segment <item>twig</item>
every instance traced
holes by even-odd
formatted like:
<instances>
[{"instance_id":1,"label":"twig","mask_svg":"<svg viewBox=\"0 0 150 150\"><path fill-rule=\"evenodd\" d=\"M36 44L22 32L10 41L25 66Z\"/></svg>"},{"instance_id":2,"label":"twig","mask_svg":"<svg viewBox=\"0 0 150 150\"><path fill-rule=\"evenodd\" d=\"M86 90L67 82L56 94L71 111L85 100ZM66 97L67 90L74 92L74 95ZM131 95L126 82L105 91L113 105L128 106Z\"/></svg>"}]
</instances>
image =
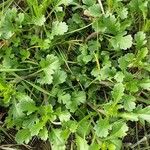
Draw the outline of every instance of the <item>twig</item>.
<instances>
[{"instance_id":1,"label":"twig","mask_svg":"<svg viewBox=\"0 0 150 150\"><path fill-rule=\"evenodd\" d=\"M51 122L52 124L57 125L61 125L63 123L59 122L53 122L55 121Z\"/></svg>"},{"instance_id":2,"label":"twig","mask_svg":"<svg viewBox=\"0 0 150 150\"><path fill-rule=\"evenodd\" d=\"M101 0L98 0L98 4L99 3L103 16L105 14L103 6Z\"/></svg>"},{"instance_id":3,"label":"twig","mask_svg":"<svg viewBox=\"0 0 150 150\"><path fill-rule=\"evenodd\" d=\"M97 35L100 33L96 32L94 32L90 34L85 40L86 42L91 39L97 37Z\"/></svg>"},{"instance_id":4,"label":"twig","mask_svg":"<svg viewBox=\"0 0 150 150\"><path fill-rule=\"evenodd\" d=\"M131 149L135 148L137 146L141 143L147 141L150 137L150 135L146 135L148 136L145 136L140 140L138 142L131 146Z\"/></svg>"},{"instance_id":5,"label":"twig","mask_svg":"<svg viewBox=\"0 0 150 150\"><path fill-rule=\"evenodd\" d=\"M2 145L1 144L0 149L5 150L16 150L18 149L12 147L19 146L19 144L8 144L6 145ZM33 149L32 148L31 146L25 144L21 144L29 150Z\"/></svg>"},{"instance_id":6,"label":"twig","mask_svg":"<svg viewBox=\"0 0 150 150\"><path fill-rule=\"evenodd\" d=\"M0 149L3 150L18 150L13 148L8 147L0 146Z\"/></svg>"}]
</instances>

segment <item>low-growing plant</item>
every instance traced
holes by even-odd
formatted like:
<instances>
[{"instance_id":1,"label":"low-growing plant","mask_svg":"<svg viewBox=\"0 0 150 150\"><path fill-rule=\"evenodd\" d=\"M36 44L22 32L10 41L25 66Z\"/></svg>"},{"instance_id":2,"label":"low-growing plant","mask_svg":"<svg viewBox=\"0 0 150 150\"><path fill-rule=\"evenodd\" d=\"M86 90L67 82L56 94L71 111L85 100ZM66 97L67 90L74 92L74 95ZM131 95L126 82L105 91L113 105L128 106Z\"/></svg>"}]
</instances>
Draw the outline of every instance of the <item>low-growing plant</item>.
<instances>
[{"instance_id":1,"label":"low-growing plant","mask_svg":"<svg viewBox=\"0 0 150 150\"><path fill-rule=\"evenodd\" d=\"M0 55L0 106L6 108L8 111L3 123L3 127L16 130L15 139L18 144L29 143L35 136L45 141L50 141L52 149L57 150L73 149L86 150L119 150L122 148L127 149L123 143L124 137L131 134L133 124L135 127L135 122L142 127L149 127L150 119L150 103L149 99L150 93L150 57L149 53L150 47L150 0L108 0L104 1L98 0L30 0L8 0L0 4L0 46L1 50Z\"/></svg>"}]
</instances>

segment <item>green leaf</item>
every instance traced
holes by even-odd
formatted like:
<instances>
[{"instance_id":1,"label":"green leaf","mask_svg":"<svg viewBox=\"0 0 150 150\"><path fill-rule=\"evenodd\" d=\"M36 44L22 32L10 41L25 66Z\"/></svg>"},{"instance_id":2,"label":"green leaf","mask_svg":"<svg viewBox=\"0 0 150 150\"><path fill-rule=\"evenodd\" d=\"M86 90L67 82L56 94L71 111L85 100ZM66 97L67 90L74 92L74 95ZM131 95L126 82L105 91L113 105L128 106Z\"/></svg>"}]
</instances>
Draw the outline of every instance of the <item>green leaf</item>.
<instances>
[{"instance_id":1,"label":"green leaf","mask_svg":"<svg viewBox=\"0 0 150 150\"><path fill-rule=\"evenodd\" d=\"M150 106L148 106L142 109L137 111L136 113L138 114L138 118L146 121L150 123Z\"/></svg>"},{"instance_id":2,"label":"green leaf","mask_svg":"<svg viewBox=\"0 0 150 150\"><path fill-rule=\"evenodd\" d=\"M74 91L72 94L71 101L72 102L68 104L67 102L66 106L69 110L70 109L71 112L75 112L78 107L80 104L85 102L86 100L86 95L84 91Z\"/></svg>"},{"instance_id":3,"label":"green leaf","mask_svg":"<svg viewBox=\"0 0 150 150\"><path fill-rule=\"evenodd\" d=\"M86 5L91 6L95 4L96 2L96 0L82 0L82 2Z\"/></svg>"},{"instance_id":4,"label":"green leaf","mask_svg":"<svg viewBox=\"0 0 150 150\"><path fill-rule=\"evenodd\" d=\"M75 121L70 120L64 123L65 127L67 127L71 132L72 133L76 133L77 131L78 125L79 124Z\"/></svg>"},{"instance_id":5,"label":"green leaf","mask_svg":"<svg viewBox=\"0 0 150 150\"><path fill-rule=\"evenodd\" d=\"M133 0L131 2L130 0L129 6L130 6L132 11L135 11L139 13L142 13L144 18L143 19L145 20L147 15L148 9L147 4L148 6L148 1L146 0L147 1Z\"/></svg>"},{"instance_id":6,"label":"green leaf","mask_svg":"<svg viewBox=\"0 0 150 150\"><path fill-rule=\"evenodd\" d=\"M53 81L53 76L56 71L60 69L60 63L58 57L54 56L56 55L50 54L52 55L47 55L46 59L42 60L41 59L40 65L44 73L44 77L43 75L42 73L40 80L39 78L38 82L41 84L51 84Z\"/></svg>"},{"instance_id":7,"label":"green leaf","mask_svg":"<svg viewBox=\"0 0 150 150\"><path fill-rule=\"evenodd\" d=\"M49 39L44 39L46 40L41 40L39 43L39 44L41 48L42 50L43 48L43 51L50 48L51 44L50 46L51 42L51 40Z\"/></svg>"},{"instance_id":8,"label":"green leaf","mask_svg":"<svg viewBox=\"0 0 150 150\"><path fill-rule=\"evenodd\" d=\"M146 57L148 53L148 49L145 47L143 48L142 48L138 51L137 56L136 56L138 61L140 61Z\"/></svg>"},{"instance_id":9,"label":"green leaf","mask_svg":"<svg viewBox=\"0 0 150 150\"><path fill-rule=\"evenodd\" d=\"M115 145L112 143L111 143L107 145L108 150L116 150L116 145Z\"/></svg>"},{"instance_id":10,"label":"green leaf","mask_svg":"<svg viewBox=\"0 0 150 150\"><path fill-rule=\"evenodd\" d=\"M18 107L16 101L14 101L12 107L13 115L13 119L16 120L24 117L25 115L20 107Z\"/></svg>"},{"instance_id":11,"label":"green leaf","mask_svg":"<svg viewBox=\"0 0 150 150\"><path fill-rule=\"evenodd\" d=\"M98 17L100 18L95 20L97 21L94 21L93 26L92 24L94 30L97 32L103 32L101 33L105 32L109 34L116 35L120 34L121 30L120 25L121 27L120 23L115 16L115 15L110 14L106 14L101 17Z\"/></svg>"},{"instance_id":12,"label":"green leaf","mask_svg":"<svg viewBox=\"0 0 150 150\"><path fill-rule=\"evenodd\" d=\"M79 56L77 58L78 62L87 64L89 62L92 60L92 55L89 55L88 49L88 45L84 44L85 45L81 45L79 51L80 49L81 55L77 55ZM95 46L95 43L94 44ZM90 47L89 46L89 48L90 48ZM94 49L94 48L93 47L93 49Z\"/></svg>"},{"instance_id":13,"label":"green leaf","mask_svg":"<svg viewBox=\"0 0 150 150\"><path fill-rule=\"evenodd\" d=\"M49 138L52 145L52 149L53 149L56 150L54 149L59 150L66 150L66 145L65 147L66 141L67 139L63 137L63 130L57 129L52 129L52 132L51 130Z\"/></svg>"},{"instance_id":14,"label":"green leaf","mask_svg":"<svg viewBox=\"0 0 150 150\"><path fill-rule=\"evenodd\" d=\"M76 91L72 93L72 101L78 103L76 104L84 103L86 100L86 93L83 91Z\"/></svg>"},{"instance_id":15,"label":"green leaf","mask_svg":"<svg viewBox=\"0 0 150 150\"><path fill-rule=\"evenodd\" d=\"M91 144L89 148L89 150L100 150L100 146L101 148L100 144L98 144L95 142Z\"/></svg>"},{"instance_id":16,"label":"green leaf","mask_svg":"<svg viewBox=\"0 0 150 150\"><path fill-rule=\"evenodd\" d=\"M96 66L95 68L93 68L92 72L91 70L91 75L99 79L100 77L100 71ZM104 80L107 76L106 77L104 76L105 74L103 76ZM101 75L102 73L101 71ZM101 70L102 71L102 68ZM103 68L103 70L104 70L104 69ZM105 77L105 78L104 79L104 77Z\"/></svg>"},{"instance_id":17,"label":"green leaf","mask_svg":"<svg viewBox=\"0 0 150 150\"><path fill-rule=\"evenodd\" d=\"M23 130L19 130L16 135L15 140L16 140L18 144L23 144L25 142L27 145L31 139L31 135L29 129L21 129Z\"/></svg>"},{"instance_id":18,"label":"green leaf","mask_svg":"<svg viewBox=\"0 0 150 150\"><path fill-rule=\"evenodd\" d=\"M58 96L58 102L60 103L63 102L61 103L66 104L70 103L71 99L71 95L67 93L59 93Z\"/></svg>"},{"instance_id":19,"label":"green leaf","mask_svg":"<svg viewBox=\"0 0 150 150\"><path fill-rule=\"evenodd\" d=\"M19 27L18 25L13 26L15 25L13 24L16 24L16 20L15 20L17 17L17 10L14 6L12 9L7 9L3 15L3 13L1 14L0 25L0 38L5 39L10 39Z\"/></svg>"},{"instance_id":20,"label":"green leaf","mask_svg":"<svg viewBox=\"0 0 150 150\"><path fill-rule=\"evenodd\" d=\"M5 104L3 105L9 105L10 102L12 97L15 93L15 88L14 90L11 84L6 84L1 81L0 82L0 96L3 97L2 100L2 102L0 102Z\"/></svg>"},{"instance_id":21,"label":"green leaf","mask_svg":"<svg viewBox=\"0 0 150 150\"><path fill-rule=\"evenodd\" d=\"M133 55L135 54L129 53L119 58L118 63L119 61L119 67L123 70L127 69L127 68L133 61L135 56Z\"/></svg>"},{"instance_id":22,"label":"green leaf","mask_svg":"<svg viewBox=\"0 0 150 150\"><path fill-rule=\"evenodd\" d=\"M62 100L63 104L64 104L67 106L65 107L71 111L71 112L75 112L75 111L82 102L83 104L86 100L86 95L84 91L74 91L70 97L70 94L67 94L63 93L58 96L58 99L60 103Z\"/></svg>"},{"instance_id":23,"label":"green leaf","mask_svg":"<svg viewBox=\"0 0 150 150\"><path fill-rule=\"evenodd\" d=\"M60 5L65 4L63 5L68 6L70 4L72 4L70 3L74 1L72 0L60 0L58 4L56 5Z\"/></svg>"},{"instance_id":24,"label":"green leaf","mask_svg":"<svg viewBox=\"0 0 150 150\"><path fill-rule=\"evenodd\" d=\"M99 4L95 4L91 6L90 6L88 10L89 10L90 15L94 17L99 17L101 14L101 10Z\"/></svg>"},{"instance_id":25,"label":"green leaf","mask_svg":"<svg viewBox=\"0 0 150 150\"><path fill-rule=\"evenodd\" d=\"M121 19L126 19L128 16L128 12L127 8L123 7L124 8L120 8L119 12L118 10L118 15L119 15Z\"/></svg>"},{"instance_id":26,"label":"green leaf","mask_svg":"<svg viewBox=\"0 0 150 150\"><path fill-rule=\"evenodd\" d=\"M134 121L138 121L139 119L138 120L138 115L135 113L129 112L131 113L124 113L120 114L121 117L127 120Z\"/></svg>"},{"instance_id":27,"label":"green leaf","mask_svg":"<svg viewBox=\"0 0 150 150\"><path fill-rule=\"evenodd\" d=\"M46 20L45 16L43 15L37 17L33 17L33 23L38 26L40 26L44 25L44 24Z\"/></svg>"},{"instance_id":28,"label":"green leaf","mask_svg":"<svg viewBox=\"0 0 150 150\"><path fill-rule=\"evenodd\" d=\"M129 91L134 93L138 91L138 85L139 85L137 80L135 79L133 79L129 81L126 83L126 90L130 90Z\"/></svg>"},{"instance_id":29,"label":"green leaf","mask_svg":"<svg viewBox=\"0 0 150 150\"><path fill-rule=\"evenodd\" d=\"M54 75L53 80L53 84L56 85L63 83L66 81L67 75L65 71L63 71L59 70L55 72Z\"/></svg>"},{"instance_id":30,"label":"green leaf","mask_svg":"<svg viewBox=\"0 0 150 150\"><path fill-rule=\"evenodd\" d=\"M129 49L132 45L132 37L133 36L129 35L124 36L118 35L116 36L111 39L110 38L110 43L111 43L115 50L121 49L125 50Z\"/></svg>"},{"instance_id":31,"label":"green leaf","mask_svg":"<svg viewBox=\"0 0 150 150\"><path fill-rule=\"evenodd\" d=\"M65 121L69 121L71 116L71 114L66 110L67 111L62 111L58 114L59 116L59 118L61 122Z\"/></svg>"},{"instance_id":32,"label":"green leaf","mask_svg":"<svg viewBox=\"0 0 150 150\"><path fill-rule=\"evenodd\" d=\"M135 36L136 46L139 50L143 45L145 45L147 41L146 40L146 34L142 31L139 31Z\"/></svg>"},{"instance_id":33,"label":"green leaf","mask_svg":"<svg viewBox=\"0 0 150 150\"><path fill-rule=\"evenodd\" d=\"M46 127L44 127L44 128L40 130L39 135L40 138L45 141L48 139L48 131Z\"/></svg>"},{"instance_id":34,"label":"green leaf","mask_svg":"<svg viewBox=\"0 0 150 150\"><path fill-rule=\"evenodd\" d=\"M111 139L120 138L124 137L127 133L126 133L128 130L128 126L126 125L127 124L121 121L118 121L114 123L112 127L112 131L110 135Z\"/></svg>"},{"instance_id":35,"label":"green leaf","mask_svg":"<svg viewBox=\"0 0 150 150\"><path fill-rule=\"evenodd\" d=\"M74 13L72 17L73 22L74 22L80 26L82 27L84 24L84 22L78 13Z\"/></svg>"},{"instance_id":36,"label":"green leaf","mask_svg":"<svg viewBox=\"0 0 150 150\"><path fill-rule=\"evenodd\" d=\"M125 76L122 72L117 72L114 78L117 82L123 82L123 80Z\"/></svg>"},{"instance_id":37,"label":"green leaf","mask_svg":"<svg viewBox=\"0 0 150 150\"><path fill-rule=\"evenodd\" d=\"M32 136L38 135L41 129L42 130L44 128L45 124L43 121L39 121L41 122L38 122L32 126L31 126L29 130L30 130Z\"/></svg>"},{"instance_id":38,"label":"green leaf","mask_svg":"<svg viewBox=\"0 0 150 150\"><path fill-rule=\"evenodd\" d=\"M97 19L93 22L92 26L95 31L96 32L100 32L104 33L105 32L107 28L103 22L102 23L102 19Z\"/></svg>"},{"instance_id":39,"label":"green leaf","mask_svg":"<svg viewBox=\"0 0 150 150\"><path fill-rule=\"evenodd\" d=\"M146 121L150 123L150 106L148 106L142 109L140 108L141 109L137 108L137 111L136 109L133 113L129 112L131 113L122 113L121 116L122 117L128 120L134 121L138 121L139 120L143 122L144 121Z\"/></svg>"},{"instance_id":40,"label":"green leaf","mask_svg":"<svg viewBox=\"0 0 150 150\"><path fill-rule=\"evenodd\" d=\"M17 98L19 102L17 105L18 109L19 109L23 112L27 112L27 115L29 115L34 112L38 109L35 105L35 102L27 95L20 93L17 95Z\"/></svg>"},{"instance_id":41,"label":"green leaf","mask_svg":"<svg viewBox=\"0 0 150 150\"><path fill-rule=\"evenodd\" d=\"M24 21L24 17L25 17L24 13L19 13L17 19L16 17L16 22L20 24Z\"/></svg>"},{"instance_id":42,"label":"green leaf","mask_svg":"<svg viewBox=\"0 0 150 150\"><path fill-rule=\"evenodd\" d=\"M108 65L104 66L104 67L100 69L100 80L107 80L105 79L111 80L114 76L116 74L116 70L113 66L112 68L110 67L108 66L110 65Z\"/></svg>"},{"instance_id":43,"label":"green leaf","mask_svg":"<svg viewBox=\"0 0 150 150\"><path fill-rule=\"evenodd\" d=\"M112 95L113 100L114 98L115 103L117 103L121 100L123 95L124 95L124 91L125 89L123 84L122 83L119 83L115 84L115 85L112 92L111 91Z\"/></svg>"},{"instance_id":44,"label":"green leaf","mask_svg":"<svg viewBox=\"0 0 150 150\"><path fill-rule=\"evenodd\" d=\"M25 118L22 124L23 127L25 128L29 128L35 124L35 123L39 122L38 116L35 114L30 115L26 120Z\"/></svg>"},{"instance_id":45,"label":"green leaf","mask_svg":"<svg viewBox=\"0 0 150 150\"><path fill-rule=\"evenodd\" d=\"M66 23L64 22L55 21L54 23L53 21L52 28L52 34L51 32L52 36L58 35L62 35L66 32L68 31L68 27Z\"/></svg>"},{"instance_id":46,"label":"green leaf","mask_svg":"<svg viewBox=\"0 0 150 150\"><path fill-rule=\"evenodd\" d=\"M76 138L77 148L79 150L89 150L89 145L88 145L86 140L76 134Z\"/></svg>"},{"instance_id":47,"label":"green leaf","mask_svg":"<svg viewBox=\"0 0 150 150\"><path fill-rule=\"evenodd\" d=\"M77 134L81 136L83 138L87 137L85 136L89 134L91 125L91 121L83 119L81 122L79 122L77 130Z\"/></svg>"},{"instance_id":48,"label":"green leaf","mask_svg":"<svg viewBox=\"0 0 150 150\"><path fill-rule=\"evenodd\" d=\"M108 116L117 116L118 114L118 110L123 107L120 105L113 105L116 104L112 101L110 101L110 102L105 104L104 107L105 111Z\"/></svg>"},{"instance_id":49,"label":"green leaf","mask_svg":"<svg viewBox=\"0 0 150 150\"><path fill-rule=\"evenodd\" d=\"M122 140L116 139L112 139L111 142L111 144L115 145L116 149L115 147L115 150L121 150L122 146Z\"/></svg>"},{"instance_id":50,"label":"green leaf","mask_svg":"<svg viewBox=\"0 0 150 150\"><path fill-rule=\"evenodd\" d=\"M135 102L136 98L134 96L128 95L124 95L122 99L123 99L124 105L124 109L128 111L131 111L136 108L136 103Z\"/></svg>"},{"instance_id":51,"label":"green leaf","mask_svg":"<svg viewBox=\"0 0 150 150\"><path fill-rule=\"evenodd\" d=\"M140 80L139 83L140 87L144 88L142 89L150 90L150 79L142 79L144 80Z\"/></svg>"},{"instance_id":52,"label":"green leaf","mask_svg":"<svg viewBox=\"0 0 150 150\"><path fill-rule=\"evenodd\" d=\"M104 119L99 119L96 124L94 128L95 130L96 135L99 137L107 137L109 133L109 130L113 129L111 128L113 127L109 124L109 120L106 118Z\"/></svg>"},{"instance_id":53,"label":"green leaf","mask_svg":"<svg viewBox=\"0 0 150 150\"><path fill-rule=\"evenodd\" d=\"M44 127L45 125L48 120L52 122L55 120L56 120L56 115L54 113L53 108L51 104L47 104L47 105L40 106L39 110L39 114L42 116L41 125L42 123Z\"/></svg>"},{"instance_id":54,"label":"green leaf","mask_svg":"<svg viewBox=\"0 0 150 150\"><path fill-rule=\"evenodd\" d=\"M22 56L22 60L25 60L29 58L30 56L30 52L26 50L21 50L20 53Z\"/></svg>"}]
</instances>

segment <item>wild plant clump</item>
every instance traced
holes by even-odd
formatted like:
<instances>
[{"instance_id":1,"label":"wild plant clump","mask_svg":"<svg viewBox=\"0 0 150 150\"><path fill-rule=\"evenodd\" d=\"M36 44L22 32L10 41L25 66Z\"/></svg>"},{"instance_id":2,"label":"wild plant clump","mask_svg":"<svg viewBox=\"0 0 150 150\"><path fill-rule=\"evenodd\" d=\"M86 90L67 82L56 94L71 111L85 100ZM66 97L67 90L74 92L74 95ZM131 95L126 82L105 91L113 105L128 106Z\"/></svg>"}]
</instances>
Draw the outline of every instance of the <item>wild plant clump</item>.
<instances>
[{"instance_id":1,"label":"wild plant clump","mask_svg":"<svg viewBox=\"0 0 150 150\"><path fill-rule=\"evenodd\" d=\"M34 138L49 142L52 150L105 150L138 149L142 148L149 149L150 119L150 36L150 0L64 0L7 0L0 2L0 103L0 110L4 109L4 114L0 111L0 120L2 125L0 128L0 140L3 133L4 138L0 141L0 145L5 144L5 133L9 134L8 130L13 130L14 139L13 142L22 145L28 144L31 146Z\"/></svg>"}]
</instances>

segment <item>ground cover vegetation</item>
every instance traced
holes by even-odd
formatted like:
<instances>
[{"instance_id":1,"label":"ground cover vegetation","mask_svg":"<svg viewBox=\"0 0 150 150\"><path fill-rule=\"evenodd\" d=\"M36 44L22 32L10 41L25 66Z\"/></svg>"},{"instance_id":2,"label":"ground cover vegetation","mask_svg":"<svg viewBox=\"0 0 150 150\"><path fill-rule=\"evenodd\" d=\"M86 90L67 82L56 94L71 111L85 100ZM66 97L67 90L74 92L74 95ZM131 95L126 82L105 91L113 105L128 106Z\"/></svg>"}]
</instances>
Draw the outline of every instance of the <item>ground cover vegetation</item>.
<instances>
[{"instance_id":1,"label":"ground cover vegetation","mask_svg":"<svg viewBox=\"0 0 150 150\"><path fill-rule=\"evenodd\" d=\"M1 0L0 3L0 145L0 149L11 150L17 149L70 150L104 150L137 149L146 150L150 149L150 130L149 126L150 120L150 37L150 0L47 0Z\"/></svg>"}]
</instances>

